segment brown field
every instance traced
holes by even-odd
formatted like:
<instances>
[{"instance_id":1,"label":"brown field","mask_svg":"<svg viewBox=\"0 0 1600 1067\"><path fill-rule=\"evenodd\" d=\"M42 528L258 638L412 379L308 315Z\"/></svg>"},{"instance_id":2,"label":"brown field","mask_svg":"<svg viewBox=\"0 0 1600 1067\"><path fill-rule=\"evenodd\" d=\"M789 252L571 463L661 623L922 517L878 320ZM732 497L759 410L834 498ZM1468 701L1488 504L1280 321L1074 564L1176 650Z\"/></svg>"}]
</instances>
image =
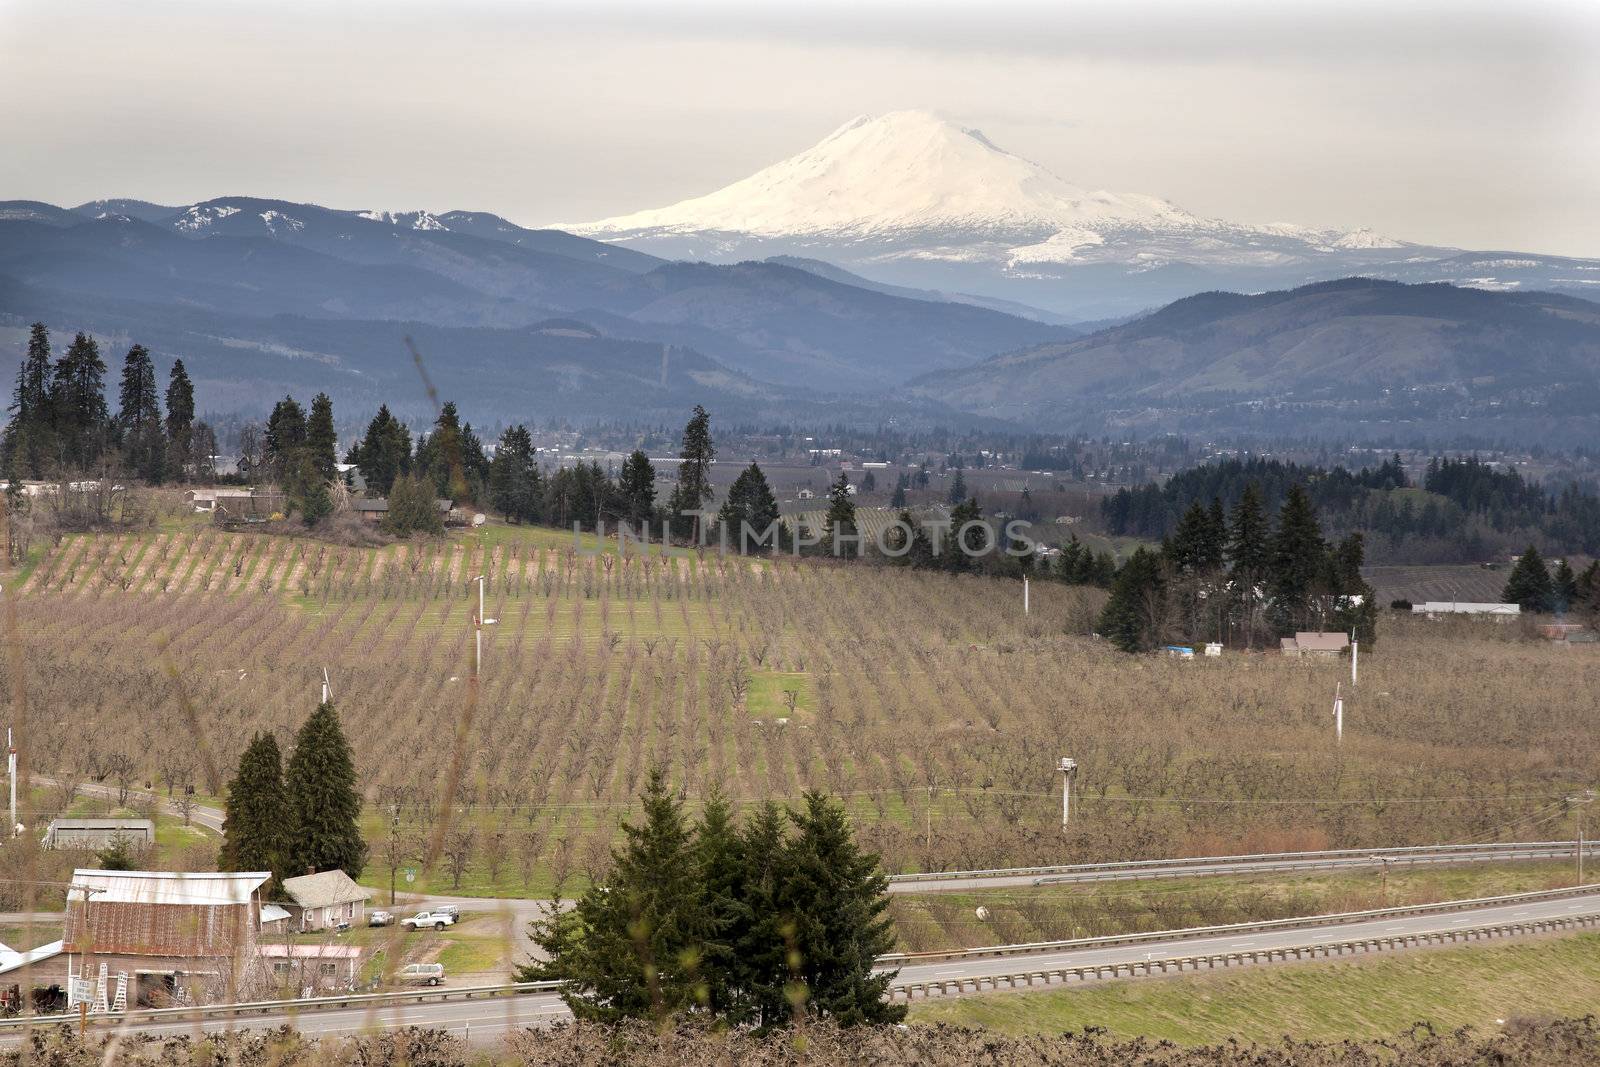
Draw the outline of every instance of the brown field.
<instances>
[{"instance_id":1,"label":"brown field","mask_svg":"<svg viewBox=\"0 0 1600 1067\"><path fill-rule=\"evenodd\" d=\"M325 666L360 769L374 845L393 820L418 839L450 816L445 855L416 888L482 893L547 891L597 869L650 764L660 763L692 799L717 782L741 802L786 801L813 787L845 796L866 839L895 871L1266 850L1558 836L1574 829L1561 796L1592 781L1600 750L1595 724L1600 654L1524 641L1514 629L1384 618L1377 649L1363 649L1361 689L1347 698L1344 746L1333 744L1330 700L1348 666L1243 654L1191 661L1121 655L1086 635L1101 593L1037 582L1026 618L1016 584L832 563L575 555L563 534L498 528L450 541L372 549L181 527L135 535L70 537L33 568L13 603L26 719L6 660L5 698L32 768L73 778L187 784L217 796L253 730L273 729L285 745L313 705ZM472 700L471 576L490 575L482 691ZM1062 835L1056 761L1066 754L1082 765L1074 825Z\"/></svg>"}]
</instances>

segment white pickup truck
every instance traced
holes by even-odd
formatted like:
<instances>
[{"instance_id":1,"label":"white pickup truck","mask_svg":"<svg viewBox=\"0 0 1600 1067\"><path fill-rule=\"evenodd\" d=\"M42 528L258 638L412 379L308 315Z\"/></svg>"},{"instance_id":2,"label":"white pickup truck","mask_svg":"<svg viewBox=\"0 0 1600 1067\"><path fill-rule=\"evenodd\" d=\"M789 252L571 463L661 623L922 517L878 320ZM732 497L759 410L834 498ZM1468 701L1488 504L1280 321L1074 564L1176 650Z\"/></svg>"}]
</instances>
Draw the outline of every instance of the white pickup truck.
<instances>
[{"instance_id":1,"label":"white pickup truck","mask_svg":"<svg viewBox=\"0 0 1600 1067\"><path fill-rule=\"evenodd\" d=\"M409 930L414 931L427 927L431 927L437 930L442 930L458 921L454 909L444 910L422 911L401 921L401 925Z\"/></svg>"}]
</instances>

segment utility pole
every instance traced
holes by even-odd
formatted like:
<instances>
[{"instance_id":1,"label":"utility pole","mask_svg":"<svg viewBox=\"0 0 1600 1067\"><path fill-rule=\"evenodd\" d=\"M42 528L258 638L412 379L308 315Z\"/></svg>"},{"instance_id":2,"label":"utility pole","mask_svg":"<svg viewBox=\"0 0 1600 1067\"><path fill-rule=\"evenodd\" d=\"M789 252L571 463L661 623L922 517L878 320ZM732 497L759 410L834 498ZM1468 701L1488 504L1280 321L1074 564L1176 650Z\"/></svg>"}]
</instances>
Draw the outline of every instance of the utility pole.
<instances>
[{"instance_id":1,"label":"utility pole","mask_svg":"<svg viewBox=\"0 0 1600 1067\"><path fill-rule=\"evenodd\" d=\"M1059 762L1058 768L1062 775L1063 785L1062 828L1065 833L1069 825L1070 815L1070 797L1073 783L1076 776L1078 765L1075 760L1067 757L1062 757Z\"/></svg>"},{"instance_id":2,"label":"utility pole","mask_svg":"<svg viewBox=\"0 0 1600 1067\"><path fill-rule=\"evenodd\" d=\"M480 575L470 581L478 583L478 611L474 617L475 635L475 652L474 677L477 678L481 673L482 641L482 626L495 624L497 620L484 617L485 609L485 591L486 575Z\"/></svg>"},{"instance_id":3,"label":"utility pole","mask_svg":"<svg viewBox=\"0 0 1600 1067\"><path fill-rule=\"evenodd\" d=\"M7 831L7 837L18 833L17 777L18 771L18 758L11 728L8 728L8 773L10 800L9 807L10 821Z\"/></svg>"},{"instance_id":4,"label":"utility pole","mask_svg":"<svg viewBox=\"0 0 1600 1067\"><path fill-rule=\"evenodd\" d=\"M1024 614L1027 615L1030 613L1029 587L1029 579L1027 575L1023 575L1023 590Z\"/></svg>"},{"instance_id":5,"label":"utility pole","mask_svg":"<svg viewBox=\"0 0 1600 1067\"><path fill-rule=\"evenodd\" d=\"M1336 743L1342 743L1343 707L1342 693L1341 688L1343 683L1337 683L1333 710L1334 712L1336 735Z\"/></svg>"},{"instance_id":6,"label":"utility pole","mask_svg":"<svg viewBox=\"0 0 1600 1067\"><path fill-rule=\"evenodd\" d=\"M327 670L324 666L322 672L321 703L326 704L331 700L331 684Z\"/></svg>"},{"instance_id":7,"label":"utility pole","mask_svg":"<svg viewBox=\"0 0 1600 1067\"><path fill-rule=\"evenodd\" d=\"M1576 806L1578 827L1576 855L1577 877L1577 885L1584 885L1585 818L1586 807L1596 799L1596 790L1589 789L1577 794L1565 797L1566 803Z\"/></svg>"},{"instance_id":8,"label":"utility pole","mask_svg":"<svg viewBox=\"0 0 1600 1067\"><path fill-rule=\"evenodd\" d=\"M1353 632L1351 638L1351 674L1352 688L1355 689L1358 683L1359 642Z\"/></svg>"}]
</instances>

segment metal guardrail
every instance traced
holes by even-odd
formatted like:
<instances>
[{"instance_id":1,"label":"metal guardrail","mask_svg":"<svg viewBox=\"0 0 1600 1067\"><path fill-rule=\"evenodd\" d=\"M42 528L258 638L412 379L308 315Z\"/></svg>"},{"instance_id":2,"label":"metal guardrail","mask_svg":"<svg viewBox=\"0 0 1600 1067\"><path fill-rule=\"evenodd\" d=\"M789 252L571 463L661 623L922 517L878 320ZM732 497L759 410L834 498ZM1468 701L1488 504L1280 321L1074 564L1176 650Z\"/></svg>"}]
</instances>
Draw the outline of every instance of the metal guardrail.
<instances>
[{"instance_id":1,"label":"metal guardrail","mask_svg":"<svg viewBox=\"0 0 1600 1067\"><path fill-rule=\"evenodd\" d=\"M1142 976L1249 964L1318 958L1458 941L1600 927L1600 913L1405 935L1185 957L1176 957L906 983L889 987L890 998L944 995L993 990L1059 982ZM878 961L887 964L944 958L976 958L1176 940L1250 931L1319 927L1359 921L1571 898L1600 893L1600 884L1567 889L1294 919L1064 941L915 954L887 954ZM563 984L555 981L495 985L155 1009L90 1015L89 1020L121 1026L145 1026L257 1015L293 1017L303 1013L367 1007L376 1010L390 1006L556 992ZM72 1014L23 1016L0 1020L0 1035L39 1026L71 1025L78 1020Z\"/></svg>"},{"instance_id":2,"label":"metal guardrail","mask_svg":"<svg viewBox=\"0 0 1600 1067\"><path fill-rule=\"evenodd\" d=\"M1572 898L1582 896L1600 895L1600 883L1571 888L1392 908L1175 930L1124 934L1050 942L1016 944L912 953L893 953L880 956L877 963L890 966L927 961L970 959L1099 948L1163 941L1186 940L1242 933L1311 928L1390 918L1399 918Z\"/></svg>"},{"instance_id":3,"label":"metal guardrail","mask_svg":"<svg viewBox=\"0 0 1600 1067\"><path fill-rule=\"evenodd\" d=\"M1014 990L1055 984L1165 975L1232 967L1331 958L1427 946L1541 934L1600 927L1600 915L1586 915L1377 938L1360 939L1296 947L1286 947L1058 968L954 979L937 979L893 985L888 991L890 1000L924 999L1002 989Z\"/></svg>"},{"instance_id":4,"label":"metal guardrail","mask_svg":"<svg viewBox=\"0 0 1600 1067\"><path fill-rule=\"evenodd\" d=\"M212 1018L257 1015L296 1015L302 1013L365 1007L378 1009L394 1005L421 1004L470 999L551 992L558 990L562 984L558 980L485 986L430 989L384 993L350 994L341 996L166 1008L138 1009L117 1013L92 1013L86 1017L92 1022L108 1022L120 1025L148 1025L166 1022L180 1023ZM78 1022L77 1015L29 1015L0 1020L0 1032L42 1025L69 1025Z\"/></svg>"},{"instance_id":5,"label":"metal guardrail","mask_svg":"<svg viewBox=\"0 0 1600 1067\"><path fill-rule=\"evenodd\" d=\"M1322 862L1345 861L1399 862L1448 861L1470 862L1480 856L1492 858L1560 858L1576 854L1577 840L1558 841L1392 847L1123 861L1105 863L898 874L887 878L892 885L971 879L1070 876L1092 881L1094 875L1136 875L1148 871L1230 865L1271 870L1274 864L1314 869ZM1600 855L1600 840L1583 843L1585 855Z\"/></svg>"}]
</instances>

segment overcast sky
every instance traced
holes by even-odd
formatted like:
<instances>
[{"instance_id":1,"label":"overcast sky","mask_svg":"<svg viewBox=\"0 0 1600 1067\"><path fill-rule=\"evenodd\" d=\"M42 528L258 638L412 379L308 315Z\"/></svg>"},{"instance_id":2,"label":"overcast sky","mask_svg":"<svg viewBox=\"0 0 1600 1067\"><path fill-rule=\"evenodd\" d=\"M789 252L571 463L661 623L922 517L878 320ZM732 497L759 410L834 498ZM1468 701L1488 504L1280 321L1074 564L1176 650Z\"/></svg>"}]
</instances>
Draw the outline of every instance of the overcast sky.
<instances>
[{"instance_id":1,"label":"overcast sky","mask_svg":"<svg viewBox=\"0 0 1600 1067\"><path fill-rule=\"evenodd\" d=\"M352 207L491 210L525 224L587 220L660 205L712 190L806 147L854 115L912 107L935 110L1082 185L1164 196L1194 212L1240 221L1364 227L1418 242L1600 256L1600 9L1592 2L1401 3L1032 3L816 2L667 3L350 2L0 0L0 196L71 204L112 195L179 204L244 193Z\"/></svg>"}]
</instances>

